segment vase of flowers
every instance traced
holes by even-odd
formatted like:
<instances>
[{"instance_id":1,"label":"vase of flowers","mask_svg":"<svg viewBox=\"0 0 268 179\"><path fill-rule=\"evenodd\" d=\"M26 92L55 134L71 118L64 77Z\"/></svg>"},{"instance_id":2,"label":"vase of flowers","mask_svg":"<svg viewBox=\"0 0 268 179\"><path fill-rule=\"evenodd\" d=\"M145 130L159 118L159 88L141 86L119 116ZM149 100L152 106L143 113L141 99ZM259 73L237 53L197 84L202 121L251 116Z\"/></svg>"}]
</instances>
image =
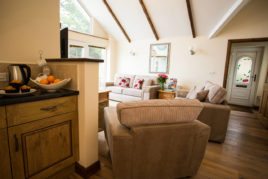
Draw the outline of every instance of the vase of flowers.
<instances>
[{"instance_id":1,"label":"vase of flowers","mask_svg":"<svg viewBox=\"0 0 268 179\"><path fill-rule=\"evenodd\" d=\"M166 82L168 78L169 77L165 74L158 74L158 76L157 80L160 85L161 90L164 90L164 85Z\"/></svg>"}]
</instances>

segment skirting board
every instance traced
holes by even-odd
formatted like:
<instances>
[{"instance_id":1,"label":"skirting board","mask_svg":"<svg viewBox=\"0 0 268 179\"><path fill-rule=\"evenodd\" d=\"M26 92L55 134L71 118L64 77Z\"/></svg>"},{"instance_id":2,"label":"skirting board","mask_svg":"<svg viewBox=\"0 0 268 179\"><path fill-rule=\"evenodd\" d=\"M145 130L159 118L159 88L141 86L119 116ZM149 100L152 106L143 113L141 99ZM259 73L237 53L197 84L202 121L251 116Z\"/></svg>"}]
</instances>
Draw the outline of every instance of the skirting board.
<instances>
[{"instance_id":1,"label":"skirting board","mask_svg":"<svg viewBox=\"0 0 268 179\"><path fill-rule=\"evenodd\" d=\"M75 169L76 173L80 175L82 178L86 179L90 176L94 174L99 170L100 170L100 161L97 161L91 165L90 166L86 168L81 165L77 162L75 164Z\"/></svg>"}]
</instances>

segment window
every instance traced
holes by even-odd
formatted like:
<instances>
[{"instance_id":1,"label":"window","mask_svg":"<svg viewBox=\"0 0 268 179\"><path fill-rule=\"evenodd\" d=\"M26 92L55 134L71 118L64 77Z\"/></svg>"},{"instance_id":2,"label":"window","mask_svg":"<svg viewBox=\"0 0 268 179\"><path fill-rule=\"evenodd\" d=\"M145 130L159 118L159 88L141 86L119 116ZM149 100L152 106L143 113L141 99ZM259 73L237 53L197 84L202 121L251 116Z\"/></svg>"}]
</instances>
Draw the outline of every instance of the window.
<instances>
[{"instance_id":1,"label":"window","mask_svg":"<svg viewBox=\"0 0 268 179\"><path fill-rule=\"evenodd\" d=\"M69 56L71 58L81 58L85 55L83 55L84 50L82 46L72 45L70 45Z\"/></svg>"},{"instance_id":2,"label":"window","mask_svg":"<svg viewBox=\"0 0 268 179\"><path fill-rule=\"evenodd\" d=\"M77 0L60 0L60 17L61 27L62 29L67 27L68 28L71 30L89 34L91 33L91 23L90 18L83 8L81 6Z\"/></svg>"},{"instance_id":3,"label":"window","mask_svg":"<svg viewBox=\"0 0 268 179\"><path fill-rule=\"evenodd\" d=\"M100 63L99 66L99 89L104 88L106 80L107 72L107 68L106 53L106 49L102 47L90 46L89 47L89 58L97 59L101 59L104 60L104 63Z\"/></svg>"},{"instance_id":4,"label":"window","mask_svg":"<svg viewBox=\"0 0 268 179\"><path fill-rule=\"evenodd\" d=\"M105 59L106 53L106 49L102 47L90 46L89 47L89 58L98 59Z\"/></svg>"}]
</instances>

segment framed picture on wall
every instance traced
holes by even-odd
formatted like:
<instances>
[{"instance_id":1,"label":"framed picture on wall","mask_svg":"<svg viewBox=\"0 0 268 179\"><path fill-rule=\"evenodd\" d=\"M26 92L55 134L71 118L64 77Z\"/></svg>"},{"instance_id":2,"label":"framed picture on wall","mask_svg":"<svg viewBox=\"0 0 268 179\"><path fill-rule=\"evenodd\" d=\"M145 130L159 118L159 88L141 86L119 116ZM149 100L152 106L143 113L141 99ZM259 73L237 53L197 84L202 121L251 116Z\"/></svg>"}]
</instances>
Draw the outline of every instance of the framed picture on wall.
<instances>
[{"instance_id":1,"label":"framed picture on wall","mask_svg":"<svg viewBox=\"0 0 268 179\"><path fill-rule=\"evenodd\" d=\"M151 44L150 47L149 72L152 73L168 73L169 69L169 59L170 47L170 43L165 43L161 44Z\"/></svg>"}]
</instances>

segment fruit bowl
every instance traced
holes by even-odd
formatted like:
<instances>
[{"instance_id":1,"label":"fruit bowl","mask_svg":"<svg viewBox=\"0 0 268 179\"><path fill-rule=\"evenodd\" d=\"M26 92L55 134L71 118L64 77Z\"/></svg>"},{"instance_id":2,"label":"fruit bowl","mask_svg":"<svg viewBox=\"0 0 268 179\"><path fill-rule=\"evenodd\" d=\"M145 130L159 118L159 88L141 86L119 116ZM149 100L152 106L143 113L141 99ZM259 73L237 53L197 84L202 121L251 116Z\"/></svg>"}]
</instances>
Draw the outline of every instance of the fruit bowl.
<instances>
[{"instance_id":1,"label":"fruit bowl","mask_svg":"<svg viewBox=\"0 0 268 179\"><path fill-rule=\"evenodd\" d=\"M65 79L60 81L56 83L48 84L42 84L37 80L35 80L31 79L32 82L35 83L35 84L43 89L47 90L49 92L54 92L60 89L66 85L67 83L71 81L71 78L67 78L69 79Z\"/></svg>"}]
</instances>

